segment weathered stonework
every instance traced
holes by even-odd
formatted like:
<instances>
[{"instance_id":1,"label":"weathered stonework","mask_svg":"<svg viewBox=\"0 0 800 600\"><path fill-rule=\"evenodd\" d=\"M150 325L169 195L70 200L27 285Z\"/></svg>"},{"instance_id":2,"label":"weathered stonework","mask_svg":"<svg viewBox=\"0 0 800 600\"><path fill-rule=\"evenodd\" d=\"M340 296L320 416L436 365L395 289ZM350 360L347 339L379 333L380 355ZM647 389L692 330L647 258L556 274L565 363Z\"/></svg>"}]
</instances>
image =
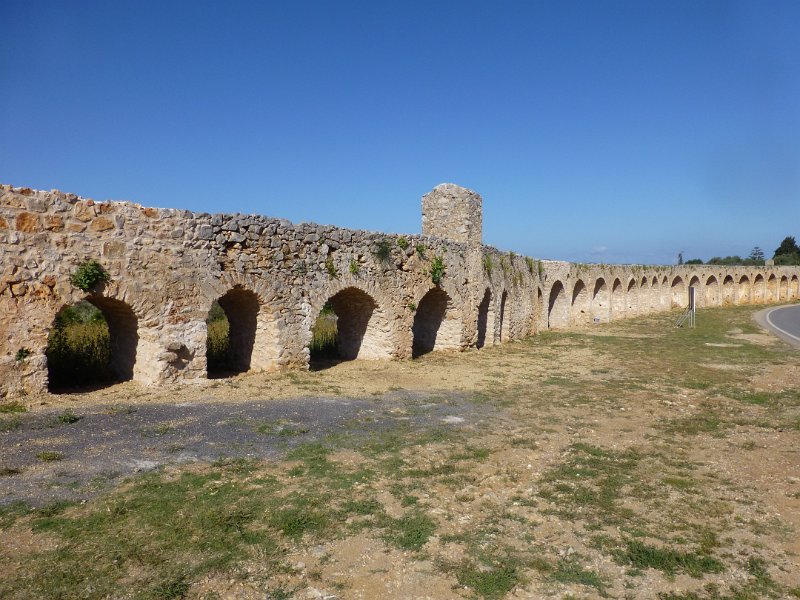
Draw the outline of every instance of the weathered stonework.
<instances>
[{"instance_id":1,"label":"weathered stonework","mask_svg":"<svg viewBox=\"0 0 800 600\"><path fill-rule=\"evenodd\" d=\"M688 285L696 286L699 306L781 302L799 298L800 267L757 267L592 265L536 260L481 245L481 196L452 184L442 184L423 198L423 235L391 235L249 215L213 215L179 210L147 208L128 202L96 202L70 194L0 186L0 396L43 392L48 386L46 343L55 317L64 306L86 299L104 312L112 339L112 365L119 378L149 383L205 380L206 376L206 318L213 302L220 301L231 323L231 341L242 369L267 370L308 367L312 325L328 300L338 316L342 358L405 358L432 350L475 348L521 338L549 328L569 328L686 306ZM97 259L111 275L111 282L87 295L71 286L69 276L86 259ZM441 284L432 283L431 268L439 256L445 265ZM16 361L17 351L26 348L33 354Z\"/></svg>"}]
</instances>

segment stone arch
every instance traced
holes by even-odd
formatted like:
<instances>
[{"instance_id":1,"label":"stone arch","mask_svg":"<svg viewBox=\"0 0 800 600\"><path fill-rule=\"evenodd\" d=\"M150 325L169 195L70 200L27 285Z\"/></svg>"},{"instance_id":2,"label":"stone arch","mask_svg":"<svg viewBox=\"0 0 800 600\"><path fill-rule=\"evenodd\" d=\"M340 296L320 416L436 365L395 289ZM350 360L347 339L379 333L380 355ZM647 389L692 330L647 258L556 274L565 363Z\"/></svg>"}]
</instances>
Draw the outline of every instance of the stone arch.
<instances>
[{"instance_id":1,"label":"stone arch","mask_svg":"<svg viewBox=\"0 0 800 600\"><path fill-rule=\"evenodd\" d=\"M753 303L758 304L764 303L766 300L766 287L765 280L762 274L758 273L753 281L753 289L752 291Z\"/></svg>"},{"instance_id":2,"label":"stone arch","mask_svg":"<svg viewBox=\"0 0 800 600\"><path fill-rule=\"evenodd\" d=\"M595 283L593 292L591 309L592 318L602 321L608 321L610 312L610 292L604 278L598 278Z\"/></svg>"},{"instance_id":3,"label":"stone arch","mask_svg":"<svg viewBox=\"0 0 800 600\"><path fill-rule=\"evenodd\" d=\"M507 307L508 293L505 289L502 293L499 311L497 338L498 342L504 342L508 340L509 333L506 321L507 321Z\"/></svg>"},{"instance_id":4,"label":"stone arch","mask_svg":"<svg viewBox=\"0 0 800 600\"><path fill-rule=\"evenodd\" d=\"M725 306L729 306L735 303L735 297L734 280L731 275L727 275L723 280L722 291L722 304Z\"/></svg>"},{"instance_id":5,"label":"stone arch","mask_svg":"<svg viewBox=\"0 0 800 600\"><path fill-rule=\"evenodd\" d=\"M769 303L778 301L778 290L777 279L774 273L772 273L767 280L766 287L766 301Z\"/></svg>"},{"instance_id":6,"label":"stone arch","mask_svg":"<svg viewBox=\"0 0 800 600\"><path fill-rule=\"evenodd\" d=\"M555 280L550 289L547 314L547 326L551 329L566 328L569 324L569 311L570 307L565 288L561 281Z\"/></svg>"},{"instance_id":7,"label":"stone arch","mask_svg":"<svg viewBox=\"0 0 800 600\"><path fill-rule=\"evenodd\" d=\"M686 284L680 276L677 276L673 278L670 288L671 290L671 308L684 308L688 307L688 293Z\"/></svg>"},{"instance_id":8,"label":"stone arch","mask_svg":"<svg viewBox=\"0 0 800 600\"><path fill-rule=\"evenodd\" d=\"M639 313L642 314L649 312L651 307L650 296L651 291L649 287L649 281L647 277L642 277L639 287L638 293L639 299L638 306L639 304Z\"/></svg>"},{"instance_id":9,"label":"stone arch","mask_svg":"<svg viewBox=\"0 0 800 600\"><path fill-rule=\"evenodd\" d=\"M218 332L214 321L207 321L207 346L206 351L208 377L220 377L249 371L253 365L253 360L260 308L260 301L257 294L237 284L216 300L221 309L227 322L227 331L222 326ZM227 340L218 340L217 336L225 336ZM220 344L219 351L213 350Z\"/></svg>"},{"instance_id":10,"label":"stone arch","mask_svg":"<svg viewBox=\"0 0 800 600\"><path fill-rule=\"evenodd\" d=\"M631 279L628 284L626 292L626 303L628 315L631 316L636 314L638 309L637 302L637 296L636 281L635 279Z\"/></svg>"},{"instance_id":11,"label":"stone arch","mask_svg":"<svg viewBox=\"0 0 800 600\"><path fill-rule=\"evenodd\" d=\"M412 327L412 357L416 358L432 351L461 348L462 329L461 320L449 295L439 287L434 287L429 290L418 303Z\"/></svg>"},{"instance_id":12,"label":"stone arch","mask_svg":"<svg viewBox=\"0 0 800 600\"><path fill-rule=\"evenodd\" d=\"M788 300L789 296L789 292L788 279L785 275L780 278L779 285L779 300L784 301Z\"/></svg>"},{"instance_id":13,"label":"stone arch","mask_svg":"<svg viewBox=\"0 0 800 600\"><path fill-rule=\"evenodd\" d=\"M90 295L84 299L101 313L107 327L108 335L108 363L102 366L107 373L73 373L70 377L70 368L63 365L64 356L57 356L53 343L54 337L62 334L56 324L66 309L79 303L63 306L55 318L53 329L51 330L46 353L48 357L48 378L50 391L56 391L74 386L75 382L94 384L111 384L133 379L139 342L138 319L131 306L121 300L99 295ZM84 369L87 365L76 364L75 368Z\"/></svg>"},{"instance_id":14,"label":"stone arch","mask_svg":"<svg viewBox=\"0 0 800 600\"><path fill-rule=\"evenodd\" d=\"M477 336L476 347L481 348L487 345L492 345L494 341L495 318L494 311L493 298L490 288L486 288L483 298L478 307Z\"/></svg>"},{"instance_id":15,"label":"stone arch","mask_svg":"<svg viewBox=\"0 0 800 600\"><path fill-rule=\"evenodd\" d=\"M611 296L611 319L618 319L623 317L625 312L625 300L621 281L619 278L615 278L612 285Z\"/></svg>"},{"instance_id":16,"label":"stone arch","mask_svg":"<svg viewBox=\"0 0 800 600\"><path fill-rule=\"evenodd\" d=\"M696 308L701 306L703 302L702 293L700 286L700 280L698 274L691 277L689 284L689 288L694 288L695 306ZM688 288L687 291L687 305L688 307L688 295Z\"/></svg>"},{"instance_id":17,"label":"stone arch","mask_svg":"<svg viewBox=\"0 0 800 600\"><path fill-rule=\"evenodd\" d=\"M790 280L789 289L790 299L798 299L800 296L800 281L797 275L793 275Z\"/></svg>"},{"instance_id":18,"label":"stone arch","mask_svg":"<svg viewBox=\"0 0 800 600\"><path fill-rule=\"evenodd\" d=\"M653 312L659 310L660 304L660 288L658 278L657 276L653 276L651 280L650 307Z\"/></svg>"},{"instance_id":19,"label":"stone arch","mask_svg":"<svg viewBox=\"0 0 800 600\"><path fill-rule=\"evenodd\" d=\"M590 300L588 291L583 281L579 278L573 287L571 303L571 318L573 323L580 325L589 323L591 318L590 307Z\"/></svg>"},{"instance_id":20,"label":"stone arch","mask_svg":"<svg viewBox=\"0 0 800 600\"><path fill-rule=\"evenodd\" d=\"M369 360L390 358L394 347L388 321L384 311L370 294L355 286L348 286L338 291L327 300L320 310L320 314L326 305L333 314L327 316L335 325L335 350L340 360L365 359ZM321 363L312 354L312 368Z\"/></svg>"},{"instance_id":21,"label":"stone arch","mask_svg":"<svg viewBox=\"0 0 800 600\"><path fill-rule=\"evenodd\" d=\"M741 275L738 285L737 302L739 304L749 304L751 301L751 283L749 277L746 275Z\"/></svg>"},{"instance_id":22,"label":"stone arch","mask_svg":"<svg viewBox=\"0 0 800 600\"><path fill-rule=\"evenodd\" d=\"M704 294L704 304L709 307L719 305L720 298L719 297L719 284L717 279L713 274L706 279Z\"/></svg>"}]
</instances>

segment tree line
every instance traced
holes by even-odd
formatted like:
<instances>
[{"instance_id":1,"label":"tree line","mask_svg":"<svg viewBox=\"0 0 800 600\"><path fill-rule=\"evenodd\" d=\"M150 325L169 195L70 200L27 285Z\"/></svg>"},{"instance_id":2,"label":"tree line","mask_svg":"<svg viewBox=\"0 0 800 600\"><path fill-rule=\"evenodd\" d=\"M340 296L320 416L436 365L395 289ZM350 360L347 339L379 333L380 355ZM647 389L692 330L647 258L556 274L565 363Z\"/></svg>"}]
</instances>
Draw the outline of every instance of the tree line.
<instances>
[{"instance_id":1,"label":"tree line","mask_svg":"<svg viewBox=\"0 0 800 600\"><path fill-rule=\"evenodd\" d=\"M684 260L683 252L678 252L678 265L700 265L705 264L709 265L746 266L764 266L766 258L764 252L759 246L755 246L746 258L737 255L722 257L713 257L705 262L699 258ZM774 253L773 258L775 265L800 265L800 247L797 243L794 236L786 236Z\"/></svg>"}]
</instances>

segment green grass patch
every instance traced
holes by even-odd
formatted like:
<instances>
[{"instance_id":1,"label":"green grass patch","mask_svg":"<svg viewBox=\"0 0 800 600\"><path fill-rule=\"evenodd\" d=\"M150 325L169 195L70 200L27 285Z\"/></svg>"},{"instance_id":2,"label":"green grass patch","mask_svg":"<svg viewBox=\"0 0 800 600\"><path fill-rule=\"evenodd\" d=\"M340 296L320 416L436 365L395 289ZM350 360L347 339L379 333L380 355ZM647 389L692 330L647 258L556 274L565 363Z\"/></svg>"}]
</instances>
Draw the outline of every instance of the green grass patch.
<instances>
[{"instance_id":1,"label":"green grass patch","mask_svg":"<svg viewBox=\"0 0 800 600\"><path fill-rule=\"evenodd\" d=\"M18 401L11 401L9 402L5 402L0 404L0 413L24 413L28 411L24 404Z\"/></svg>"},{"instance_id":2,"label":"green grass patch","mask_svg":"<svg viewBox=\"0 0 800 600\"><path fill-rule=\"evenodd\" d=\"M682 572L686 573L693 577L700 577L707 573L720 573L725 571L724 565L717 559L698 551L694 552L686 552L672 548L651 546L637 539L629 539L624 541L625 547L612 553L618 564L629 565L637 569L645 569L650 568L658 570L670 575Z\"/></svg>"}]
</instances>

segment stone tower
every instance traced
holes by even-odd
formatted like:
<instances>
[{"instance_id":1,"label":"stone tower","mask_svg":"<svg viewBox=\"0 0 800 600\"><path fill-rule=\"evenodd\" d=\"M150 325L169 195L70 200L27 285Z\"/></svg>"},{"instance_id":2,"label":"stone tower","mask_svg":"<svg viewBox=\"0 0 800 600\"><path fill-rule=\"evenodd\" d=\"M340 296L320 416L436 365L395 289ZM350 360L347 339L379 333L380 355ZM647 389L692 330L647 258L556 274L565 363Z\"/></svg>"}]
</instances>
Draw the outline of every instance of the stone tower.
<instances>
[{"instance_id":1,"label":"stone tower","mask_svg":"<svg viewBox=\"0 0 800 600\"><path fill-rule=\"evenodd\" d=\"M422 234L472 245L480 245L482 241L482 198L478 193L451 183L444 183L437 186L430 192L422 197Z\"/></svg>"}]
</instances>

